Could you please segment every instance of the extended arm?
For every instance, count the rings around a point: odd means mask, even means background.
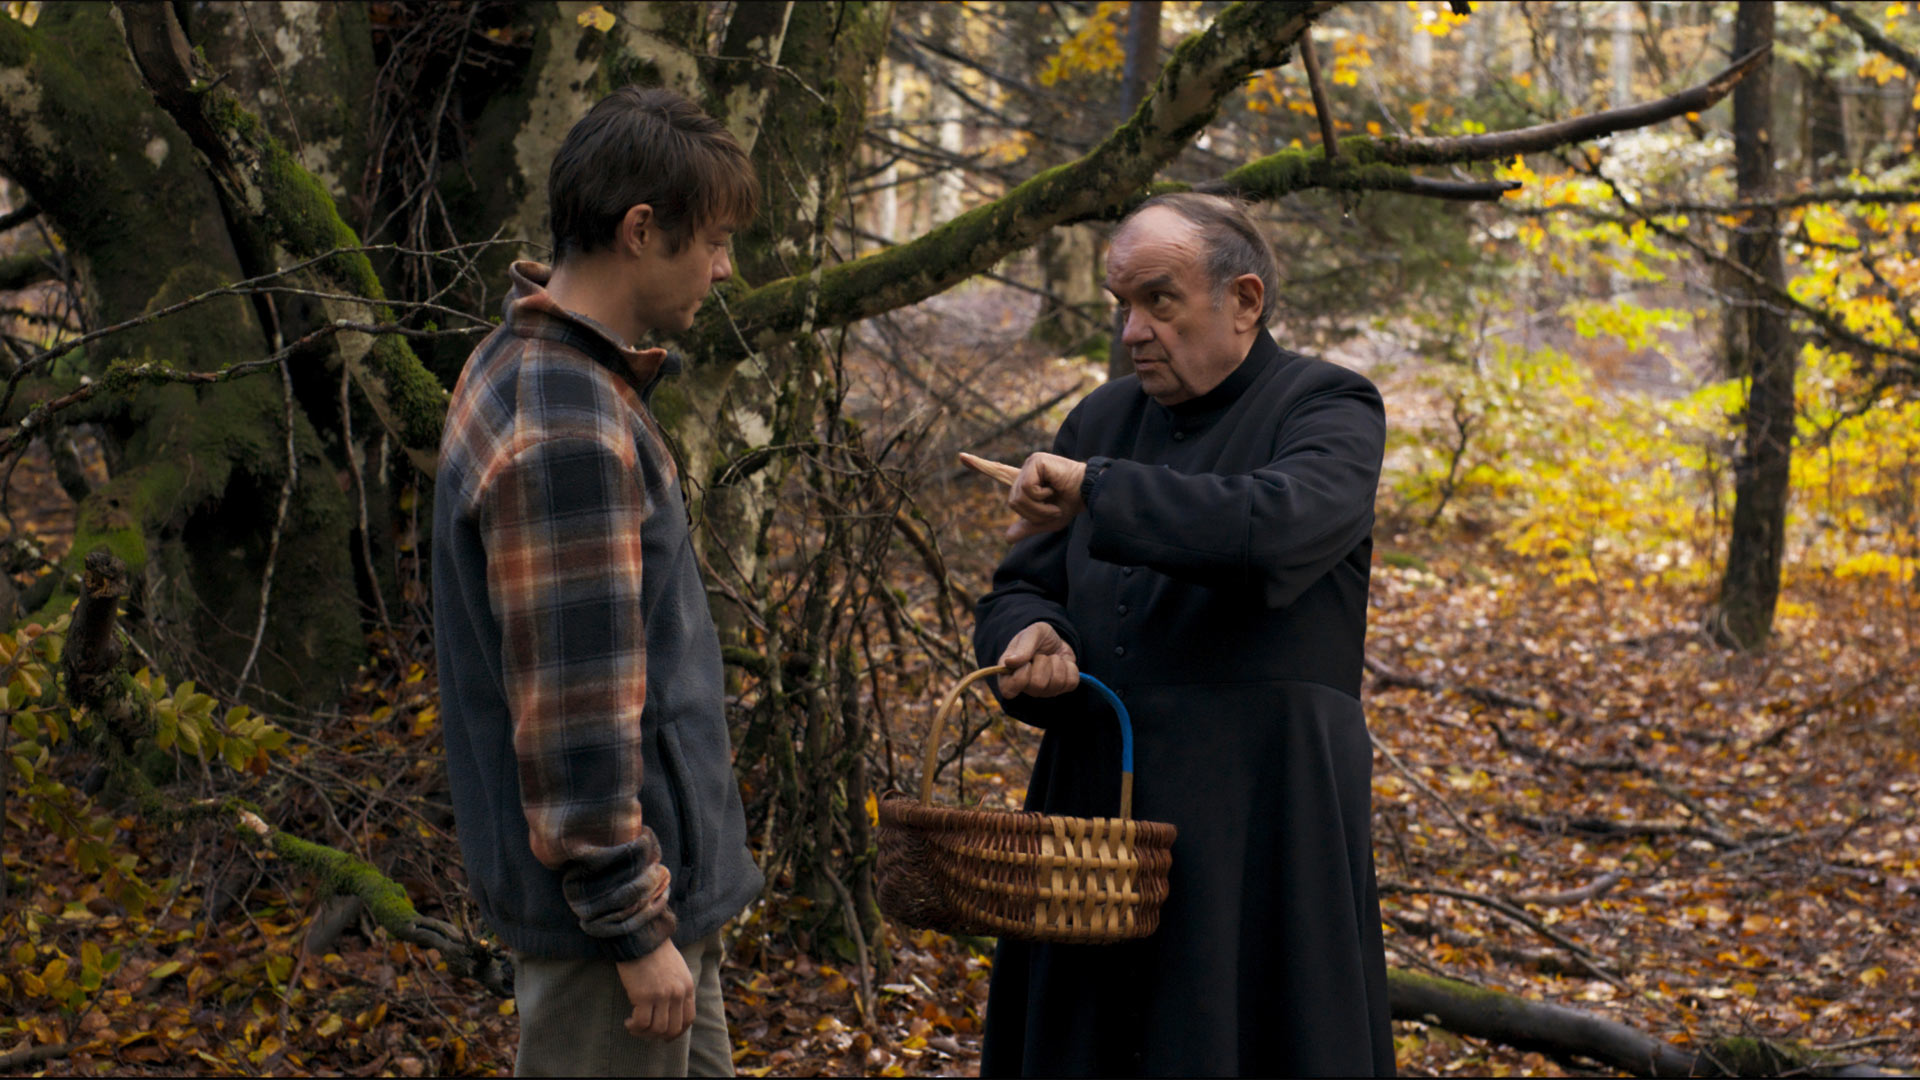
[[[1136,462],[1114,461],[1095,482],[1088,501],[1091,556],[1106,562],[1147,567],[1177,579],[1205,585],[1259,589],[1268,607],[1285,607],[1349,552],[1368,534],[1385,438],[1384,412],[1378,392],[1363,377],[1331,367],[1324,385],[1303,397],[1282,421],[1273,459],[1247,475],[1185,474]]]

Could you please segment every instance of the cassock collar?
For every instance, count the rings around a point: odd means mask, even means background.
[[[1256,337],[1245,359],[1214,389],[1196,398],[1166,407],[1176,417],[1176,422],[1186,422],[1221,411],[1235,403],[1253,384],[1259,376],[1279,354],[1279,348],[1266,330],[1262,329]]]

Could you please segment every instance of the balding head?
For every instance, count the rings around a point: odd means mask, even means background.
[[[1174,214],[1192,226],[1203,253],[1203,264],[1217,305],[1234,279],[1250,273],[1260,279],[1264,288],[1261,326],[1269,324],[1278,298],[1277,261],[1272,249],[1251,218],[1245,203],[1225,196],[1192,192],[1157,195],[1143,202],[1123,219],[1114,236],[1113,245],[1120,245],[1130,227],[1141,216],[1155,211]]]

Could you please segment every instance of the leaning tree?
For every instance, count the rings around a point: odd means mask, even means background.
[[[37,446],[61,460],[82,428],[105,447],[105,481],[69,464],[60,472],[79,505],[73,550],[28,601],[44,613],[72,603],[88,554],[105,549],[127,568],[126,628],[157,662],[258,700],[325,701],[363,656],[370,629],[392,635],[424,601],[418,554],[447,393],[471,344],[495,323],[506,261],[545,253],[546,165],[572,122],[609,89],[631,82],[668,85],[698,100],[749,148],[767,194],[762,215],[736,238],[736,276],[673,346],[688,366],[654,404],[679,454],[729,662],[752,684],[741,749],[774,790],[763,816],[769,855],[864,948],[879,923],[870,886],[866,712],[858,696],[855,629],[874,608],[942,663],[961,663],[951,606],[941,627],[919,627],[884,582],[895,549],[947,580],[938,550],[885,459],[892,445],[841,416],[844,328],[942,293],[1073,224],[1114,219],[1151,193],[1181,186],[1158,179],[1252,75],[1288,63],[1333,2],[1234,3],[1172,49],[1129,115],[1079,156],[1057,162],[905,243],[847,258],[849,184],[894,11],[889,3],[672,2],[422,5],[122,2],[45,6],[34,23],[0,17],[0,171],[32,200],[11,222],[37,219],[59,243],[49,257],[79,295],[82,323],[42,347],[16,347],[0,410],[7,462]],[[1532,127],[1457,137],[1332,139],[1245,160],[1206,186],[1260,201],[1318,188],[1487,201],[1515,184],[1422,171],[1506,160],[1700,112],[1722,99],[1760,56],[1670,98]],[[1474,1023],[1514,1023],[1510,1007],[1401,979],[1403,1008]],[[365,890],[390,929],[421,936],[423,923],[376,875],[335,875],[341,887]],[[817,533],[778,553],[769,527],[787,492],[816,509]],[[325,849],[274,834],[278,849],[321,870],[336,865]],[[250,833],[273,833],[258,817],[240,816]]]

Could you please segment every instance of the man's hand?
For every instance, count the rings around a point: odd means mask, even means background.
[[[1011,669],[997,678],[1001,694],[1009,698],[1023,694],[1038,697],[1053,697],[1069,692],[1078,686],[1080,678],[1075,654],[1049,623],[1033,623],[1016,635],[1001,656],[999,663]]]
[[[695,1008],[695,981],[680,951],[669,939],[645,957],[617,963],[617,971],[634,1009],[624,1025],[630,1035],[667,1041],[677,1038],[692,1025]]]
[[[1008,504],[1020,516],[1007,530],[1007,539],[1015,541],[1065,528],[1086,508],[1079,491],[1087,469],[1084,463],[1049,453],[1034,453],[1027,459],[1013,483]]]

